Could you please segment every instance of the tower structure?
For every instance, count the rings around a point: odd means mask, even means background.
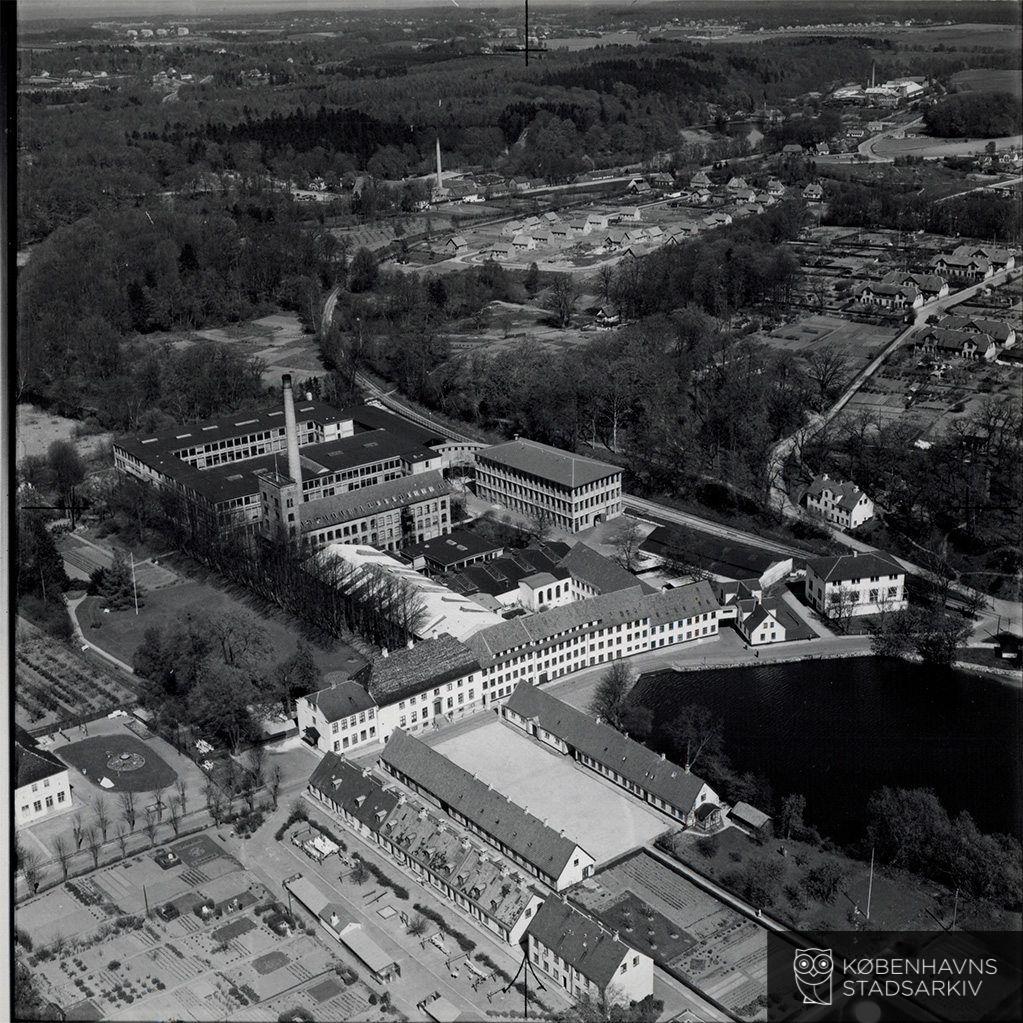
[[[441,150],[439,136],[436,139],[436,188],[438,192],[443,191],[442,171]]]

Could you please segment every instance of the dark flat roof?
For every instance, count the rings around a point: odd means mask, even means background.
[[[283,428],[285,424],[283,400],[261,410],[235,413],[229,416],[184,425],[160,431],[154,434],[123,437],[117,441],[117,445],[148,463],[157,455],[171,455],[174,451],[216,441],[229,439],[276,428]],[[296,395],[295,410],[298,423],[313,421],[322,424],[341,422],[352,417],[345,412],[328,404],[316,401],[299,401]]]
[[[457,529],[446,535],[405,547],[402,552],[407,558],[423,557],[432,563],[444,568],[469,558],[488,553],[504,551],[503,545],[480,534],[464,529]]]

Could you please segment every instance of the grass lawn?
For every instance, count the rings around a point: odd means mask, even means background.
[[[855,911],[865,912],[870,865],[841,854],[827,852],[802,842],[772,838],[759,845],[736,828],[729,828],[698,844],[694,836],[676,836],[673,853],[678,859],[727,888],[733,888],[724,879],[757,860],[781,864],[782,872],[776,896],[765,909],[773,916],[799,929],[838,930],[856,929],[865,919]],[[878,930],[932,930],[950,914],[951,902],[945,907],[947,894],[939,886],[900,872],[876,867],[871,895],[870,925]],[[811,899],[800,885],[809,870],[829,862],[841,868],[842,880],[837,897],[830,905]]]
[[[150,746],[130,735],[110,734],[85,739],[60,748],[59,757],[76,768],[99,788],[99,780],[107,777],[113,784],[111,791],[149,792],[171,785],[178,777],[176,771],[161,758]],[[141,765],[133,769],[116,770],[112,765],[120,760],[123,754],[142,759]]]
[[[204,582],[191,580],[147,593],[138,615],[131,609],[103,613],[99,597],[87,597],[78,608],[79,622],[86,639],[129,664],[143,640],[145,631],[152,627],[167,628],[193,617],[199,622],[208,621],[211,615],[243,611],[256,617],[273,651],[273,660],[280,660],[293,654],[301,637],[300,627],[291,619],[281,613],[272,616],[264,613],[255,600],[243,598]],[[339,641],[328,647],[309,639],[308,643],[318,666],[324,671],[342,670],[350,672],[358,669],[365,661],[353,650]]]

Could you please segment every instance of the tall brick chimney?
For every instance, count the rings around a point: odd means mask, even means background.
[[[288,468],[288,474],[297,485],[296,506],[296,511],[301,503],[302,489],[302,480],[299,447],[292,381],[291,374],[284,374],[282,379],[285,419]]]

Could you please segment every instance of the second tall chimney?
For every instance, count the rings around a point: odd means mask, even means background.
[[[296,506],[302,503],[302,478],[296,417],[291,374],[283,374],[282,380],[285,420],[288,467],[288,474],[297,485]]]

